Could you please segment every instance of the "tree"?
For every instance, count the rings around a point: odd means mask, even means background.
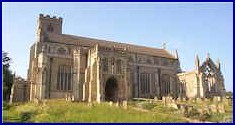
[[[11,89],[13,82],[13,75],[10,69],[11,58],[9,57],[7,52],[2,51],[2,63],[3,69],[2,74],[3,72],[3,100],[5,101],[9,101],[10,97]]]
[[[233,93],[231,91],[227,91],[229,92],[226,92],[226,96],[231,97],[233,96]]]

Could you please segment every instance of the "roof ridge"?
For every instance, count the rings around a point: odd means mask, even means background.
[[[155,54],[162,57],[171,58],[175,58],[175,56],[170,53],[166,50],[164,49],[151,47],[139,45],[127,43],[111,41],[112,40],[107,40],[95,38],[81,36],[66,34],[58,34],[61,35],[63,38],[63,36],[74,39],[75,40],[80,40],[78,39],[82,40],[81,39],[87,40],[91,42],[97,43],[101,46],[105,46],[107,42],[108,43],[111,43],[111,45],[118,45],[118,44],[120,45],[127,46],[127,48],[131,51],[137,51],[141,53],[141,52],[145,54],[147,53],[148,54],[152,54],[156,55]]]

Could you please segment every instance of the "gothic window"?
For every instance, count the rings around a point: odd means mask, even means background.
[[[150,93],[150,89],[151,79],[151,74],[147,73],[141,73],[140,76],[141,88],[141,92],[142,94],[146,94]]]
[[[121,60],[117,60],[116,65],[116,71],[118,74],[121,73],[122,69],[121,68]]]
[[[108,58],[103,58],[102,61],[103,66],[103,70],[104,72],[108,72]]]
[[[72,70],[71,66],[68,66],[62,65],[58,67],[57,80],[57,90],[65,91],[69,91],[72,90]]]
[[[53,32],[54,29],[53,28],[52,24],[50,23],[47,28],[48,33],[49,32]]]
[[[162,95],[167,96],[169,93],[170,95],[170,76],[165,74],[163,76],[162,74],[161,87],[161,91]]]
[[[207,92],[216,92],[216,84],[215,86],[216,82],[214,76],[213,69],[209,66],[211,65],[206,64],[204,67],[203,71],[202,71],[204,75],[204,82],[207,87]]]
[[[211,69],[207,64],[204,71],[204,74],[207,76],[211,76],[213,73]]]
[[[60,49],[59,47],[57,51],[58,53],[59,54],[66,54],[66,50],[64,48],[60,47]]]
[[[186,94],[186,82],[187,81],[183,80],[180,82],[180,86],[179,91],[181,97],[184,97]]]

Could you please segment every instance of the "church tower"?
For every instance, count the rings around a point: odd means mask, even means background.
[[[62,34],[62,25],[63,19],[61,17],[57,18],[56,16],[50,17],[49,15],[43,16],[45,15],[41,14],[40,13],[38,21],[37,34],[38,42],[45,41],[48,36],[49,35],[58,34]]]

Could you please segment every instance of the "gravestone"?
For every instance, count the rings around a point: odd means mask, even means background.
[[[213,113],[217,113],[217,105],[213,104],[212,104],[208,107],[210,107],[210,111]]]
[[[123,102],[123,108],[126,109],[127,109],[127,101],[125,99]]]
[[[111,102],[110,100],[109,105],[112,106],[113,104],[112,100]]]
[[[156,95],[154,98],[155,101],[158,101],[158,97]]]
[[[218,107],[218,112],[221,113],[225,113],[225,106],[223,104],[219,104]]]
[[[116,107],[119,107],[119,103],[118,100],[115,104]]]
[[[202,101],[202,99],[200,98],[196,98],[196,102],[199,103],[203,102]]]

